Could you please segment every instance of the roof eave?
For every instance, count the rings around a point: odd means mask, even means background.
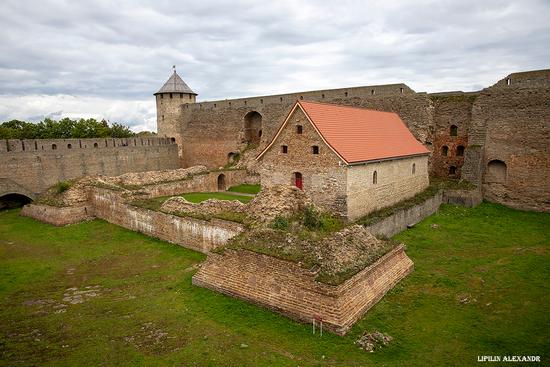
[[[426,153],[421,153],[406,155],[390,157],[375,159],[360,161],[347,163],[348,166],[365,165],[363,164],[376,163],[386,161],[402,159],[417,157],[421,156],[428,155],[431,153],[429,152],[424,152]]]

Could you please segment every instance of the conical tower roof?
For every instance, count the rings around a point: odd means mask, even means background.
[[[185,83],[177,73],[174,66],[174,71],[170,78],[167,81],[158,92],[154,94],[169,93],[183,93],[196,95],[198,94],[191,90],[189,86]]]

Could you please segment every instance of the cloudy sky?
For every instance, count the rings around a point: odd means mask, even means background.
[[[512,72],[550,68],[550,0],[503,1],[481,0],[347,1],[284,0],[262,1],[95,1],[3,0],[0,15],[0,121],[17,118],[38,121],[45,117],[97,117],[128,124],[135,130],[156,130],[156,115],[153,95],[170,75],[173,63],[190,87],[199,93],[199,101],[351,86],[404,82],[416,91],[476,90],[490,85]]]

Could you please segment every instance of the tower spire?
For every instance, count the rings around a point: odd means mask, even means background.
[[[176,65],[173,65],[173,69],[175,75],[176,73]]]

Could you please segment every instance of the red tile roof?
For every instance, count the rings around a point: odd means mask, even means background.
[[[412,134],[397,114],[392,112],[385,112],[361,108],[313,102],[300,101],[296,103],[304,112],[325,141],[347,164],[415,155],[428,154],[429,150],[420,143]],[[259,159],[277,137],[288,119],[285,122],[269,145],[258,157]]]

